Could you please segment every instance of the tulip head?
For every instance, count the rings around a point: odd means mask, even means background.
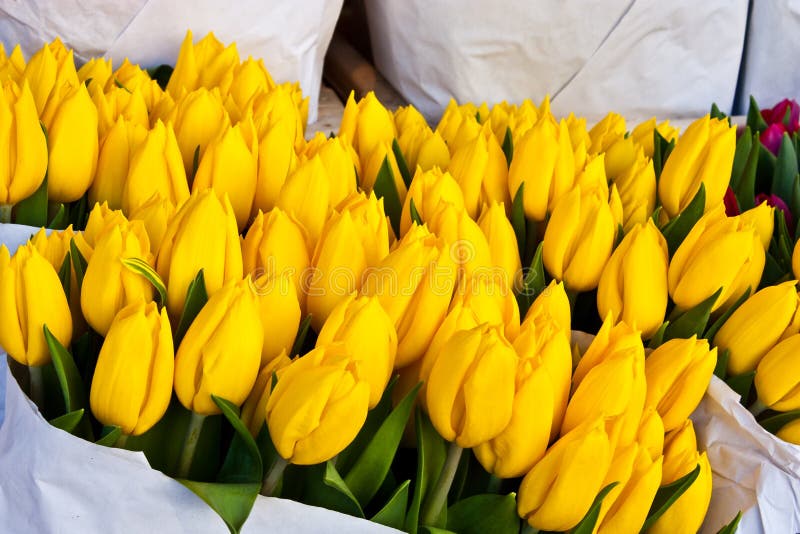
[[[635,444],[627,448],[634,454],[630,472],[626,473],[625,480],[607,496],[608,502],[604,500],[601,512],[602,518],[599,522],[598,534],[603,533],[637,531],[641,529],[647,517],[651,505],[660,485],[662,474],[663,458],[659,455],[656,459],[651,458],[646,449]],[[607,476],[608,483],[621,479]],[[610,500],[613,493],[615,498]],[[613,466],[609,471],[611,473]]]
[[[228,127],[230,120],[224,106],[218,89],[210,90],[200,88],[177,98],[176,103],[168,119],[173,125],[177,141],[181,154],[185,172],[190,175],[194,170],[194,153],[199,149],[199,156],[202,157],[209,143]]]
[[[251,280],[250,289],[256,294],[259,314],[264,335],[261,351],[261,368],[281,354],[290,352],[296,337],[300,325],[302,312],[298,297],[298,291],[294,284],[294,279],[289,272],[281,275],[251,273],[249,275]]]
[[[455,178],[463,193],[465,207],[470,216],[474,219],[478,217],[482,204],[490,202],[503,202],[510,203],[510,199],[507,184],[507,165],[504,154],[500,145],[489,129],[484,130],[471,141],[461,146],[453,155],[448,167],[448,172]]]
[[[463,194],[457,182],[448,172],[443,172],[437,168],[424,172],[419,168],[415,174],[408,191],[401,215],[400,226],[400,232],[403,236],[412,225],[410,206],[412,200],[419,215],[423,222],[429,220],[439,208],[440,203],[450,203],[457,209],[464,209],[464,201]]]
[[[608,151],[611,146],[619,140],[623,138],[627,130],[626,123],[624,117],[617,113],[613,112],[609,112],[602,120],[592,127],[588,133],[591,143],[589,147],[587,147],[590,154],[599,154]]]
[[[679,532],[695,532],[699,530],[707,513],[712,493],[712,470],[706,452],[699,454],[695,452],[697,462],[700,466],[700,472],[697,478],[686,491],[682,494],[650,528],[649,532],[656,534],[663,534]]]
[[[154,195],[137,209],[130,214],[130,221],[138,220],[142,221],[150,241],[151,250],[158,251],[169,224],[175,213],[176,209],[172,202],[157,195]]]
[[[652,158],[654,154],[654,132],[656,131],[668,142],[673,140],[677,141],[679,134],[679,130],[670,124],[668,119],[658,124],[655,117],[652,118],[637,125],[633,130],[630,137],[643,149],[644,155],[648,158]]]
[[[294,148],[296,126],[293,117],[283,116],[269,126],[265,133],[259,137],[258,154],[257,184],[254,200],[254,210],[260,210],[267,212],[275,206],[281,189],[285,182],[288,175],[294,171],[297,165],[297,155]]]
[[[175,67],[166,89],[177,99],[183,91],[192,91],[200,87],[222,87],[226,92],[233,82],[234,74],[234,68],[239,65],[239,57],[235,43],[226,46],[221,42],[210,32],[196,44],[193,43],[193,36],[191,31],[187,31],[176,61]]]
[[[760,402],[771,409],[782,412],[800,409],[800,395],[798,385],[800,381],[800,367],[797,360],[797,351],[800,347],[800,334],[795,334],[781,341],[765,354],[758,365],[755,378],[756,391]]]
[[[130,168],[131,157],[137,148],[148,136],[148,132],[146,128],[138,124],[126,121],[122,116],[111,127],[100,143],[97,167],[95,176],[89,189],[89,201],[90,205],[100,202],[107,202],[111,209],[118,210],[123,208],[123,195]]]
[[[339,131],[339,136],[345,136],[352,142],[353,146],[360,156],[362,169],[366,169],[368,159],[377,146],[384,144],[390,145],[396,136],[396,132],[392,114],[380,102],[372,90],[357,103],[355,102],[354,93],[351,92],[346,102]]]
[[[323,133],[319,132],[306,148],[305,154],[308,159],[318,154],[330,179],[330,187],[329,196],[331,206],[337,206],[351,194],[356,192],[357,180],[356,170],[359,164],[357,155],[352,147],[346,139],[337,137],[326,139]]]
[[[165,308],[159,313],[156,303],[139,301],[124,308],[116,315],[108,331],[99,354],[90,390],[90,406],[95,417],[103,424],[119,426],[125,435],[139,435],[147,431],[159,421],[168,408],[172,392],[174,365],[174,355],[171,329]]]
[[[366,160],[362,160],[363,175],[359,176],[361,189],[367,191],[372,191],[379,175],[384,166],[387,162],[396,189],[401,203],[403,203],[407,194],[407,188],[404,182],[398,166],[396,157],[389,142],[376,145]]]
[[[614,183],[617,188],[623,208],[623,228],[627,233],[635,224],[646,223],[651,216],[655,208],[656,196],[656,178],[652,160],[644,157],[638,157],[630,167],[615,178]]]
[[[119,118],[123,118],[127,121],[145,128],[149,127],[149,119],[147,106],[141,91],[137,89],[132,91],[124,87],[114,87],[105,93],[100,86],[92,84],[89,90],[91,98],[98,112],[98,131],[100,139],[104,138]]]
[[[476,222],[470,217],[466,211],[449,204],[440,204],[438,209],[428,222],[432,232],[441,237],[449,244],[449,251],[459,270],[464,276],[469,277],[476,274],[493,277],[493,268],[491,251],[486,237]],[[502,273],[498,278],[503,278]]]
[[[266,406],[272,391],[273,382],[275,378],[280,379],[284,369],[291,363],[291,360],[284,351],[263,367],[259,373],[255,383],[250,394],[242,406],[241,413],[241,418],[249,430],[252,436],[256,438],[265,424],[266,420]]]
[[[91,59],[82,65],[77,71],[77,76],[80,83],[87,83],[91,87],[96,85],[101,89],[106,86],[107,81],[111,78],[113,69],[112,66],[112,60],[101,57]]]
[[[43,45],[30,59],[24,67],[23,75],[30,85],[39,115],[43,113],[53,93],[65,85],[76,87],[83,84],[79,83],[74,61],[74,55],[72,50],[67,50],[62,41],[57,37],[53,42]]]
[[[303,226],[308,235],[307,244],[312,254],[325,224],[333,207],[330,203],[330,181],[319,155],[300,163],[297,168],[287,179],[281,189],[277,202],[277,207],[296,218]]]

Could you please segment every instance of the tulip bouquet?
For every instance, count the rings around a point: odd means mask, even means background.
[[[612,113],[590,129],[581,117],[554,118],[548,104],[450,105],[435,129],[411,106],[390,112],[372,94],[346,103],[338,136],[304,138],[305,102],[296,85],[276,85],[260,61],[240,61],[235,49],[209,36],[195,44],[188,34],[173,70],[164,66],[150,73],[126,62],[115,71],[108,60],[96,59],[76,70],[71,53],[56,40],[26,62],[18,50],[0,58],[4,108],[0,140],[12,156],[3,172],[3,217],[43,228],[14,253],[0,247],[0,344],[16,363],[12,369],[52,425],[102,445],[143,451],[153,467],[179,479],[218,511],[232,531],[240,530],[259,492],[317,505],[411,532],[637,532],[695,532],[702,524],[711,496],[711,468],[689,418],[715,372],[738,377],[770,361],[754,382],[764,405],[793,411],[785,363],[799,328],[795,282],[772,274],[771,259],[782,243],[772,206],[739,204],[742,214],[727,214],[723,200],[733,175],[750,184],[759,159],[737,144],[735,127],[716,112],[695,121],[681,134],[667,122],[646,121],[629,132],[623,117]],[[780,302],[780,319],[761,313],[766,303]]]

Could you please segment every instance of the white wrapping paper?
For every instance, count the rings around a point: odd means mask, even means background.
[[[66,45],[75,49],[76,60],[82,63],[92,57],[104,55],[113,59],[116,67],[127,57],[133,62],[149,67],[165,63],[174,65],[179,48],[187,29],[192,29],[196,40],[211,31],[226,44],[235,41],[241,57],[263,58],[266,66],[276,81],[300,81],[304,94],[310,97],[309,122],[316,121],[323,62],[343,0],[302,0],[298,2],[282,2],[278,0],[238,0],[234,3],[219,0],[118,0],[111,2],[97,0],[0,0],[0,39],[8,51],[19,42],[27,56],[55,37],[60,36]]]
[[[646,118],[653,115],[666,118],[703,116],[713,101],[725,112],[731,112],[743,45],[748,0],[709,0],[704,2],[647,0],[609,0],[595,3],[585,0],[510,0],[492,3],[481,0],[365,0],[374,58],[379,69],[409,102],[418,107],[428,119],[437,120],[451,96],[460,102],[518,102],[525,98],[542,99],[547,93],[553,97],[553,111],[560,116],[572,112],[596,120],[611,109],[631,118]]]
[[[6,363],[6,354],[0,350],[0,531],[11,533],[188,533],[227,533],[228,529],[218,515],[190,490],[160,472],[150,468],[143,453],[98,446],[50,426],[19,388]],[[339,513],[287,500],[259,496],[243,529],[243,534],[312,532],[319,533],[390,533],[399,531]],[[35,232],[36,228],[0,224],[0,243],[5,243],[12,252]]]

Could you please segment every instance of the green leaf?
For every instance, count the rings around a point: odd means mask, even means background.
[[[789,204],[790,210],[796,221],[797,221],[794,234],[795,241],[800,238],[800,175],[795,177],[793,184],[792,193]]]
[[[667,327],[664,334],[664,341],[677,338],[684,339],[689,339],[694,335],[701,337],[706,328],[712,308],[722,292],[722,288],[719,288],[715,293],[694,307],[682,313],[672,321]]]
[[[77,427],[84,415],[84,409],[82,408],[77,410],[69,412],[65,414],[50,420],[49,423],[53,426],[71,434]]]
[[[502,149],[505,156],[507,162],[507,166],[510,167],[514,152],[513,139],[512,133],[510,127],[507,127],[502,144]]]
[[[743,512],[739,511],[732,521],[728,524],[720,529],[717,534],[734,534],[737,530],[742,517],[742,513]]]
[[[58,272],[59,279],[61,283],[65,295],[68,302],[70,298],[71,282],[71,261],[70,254],[71,253],[67,252],[61,265]]]
[[[410,480],[406,480],[395,490],[386,503],[370,520],[370,521],[400,530],[404,529],[404,524],[409,494]]]
[[[734,156],[730,186],[736,192],[742,178],[747,160],[752,149],[753,139],[750,128],[746,127],[744,131],[736,142],[736,147]]]
[[[744,400],[748,399],[755,375],[755,371],[734,376],[730,376],[725,380],[731,389],[732,389]]]
[[[180,479],[178,481],[191,490],[208,504],[223,520],[231,533],[238,533],[248,517],[260,489],[260,483],[240,484],[225,484],[193,481]]]
[[[519,248],[520,258],[525,258],[526,236],[526,222],[523,202],[525,183],[522,182],[514,196],[511,213],[511,221]]]
[[[690,473],[668,485],[660,487],[657,492],[652,504],[646,520],[640,532],[646,532],[669,508],[694,482],[700,474],[700,465],[698,464]]]
[[[723,380],[726,380],[727,368],[730,357],[730,349],[726,349],[718,353],[717,362],[714,371],[714,375]]]
[[[768,250],[765,255],[765,265],[759,286],[760,289],[768,286],[775,285],[779,282],[786,272],[785,270],[775,258]]]
[[[781,143],[777,157],[775,170],[773,175],[771,193],[787,201],[791,201],[795,178],[798,174],[798,166],[797,155],[794,149],[794,144],[787,133],[783,133]]]
[[[305,492],[303,496],[303,502],[310,505],[319,506],[357,517],[364,518],[364,513],[357,500],[341,477],[331,461],[310,468],[306,471],[312,475],[306,482]]]
[[[705,185],[701,183],[700,188],[692,200],[679,215],[664,226],[661,231],[667,241],[670,258],[672,256],[694,226],[704,213],[706,196],[705,191]]]
[[[722,120],[724,119],[728,119],[727,115],[721,111],[718,107],[716,103],[712,103],[711,109],[710,112],[710,117]]]
[[[410,187],[412,179],[412,175],[409,169],[405,158],[402,152],[397,139],[393,139],[392,146],[392,150],[401,176],[407,188]]]
[[[584,517],[570,532],[572,534],[592,534],[598,521],[601,509],[602,503],[605,498],[612,489],[620,483],[618,482],[612,482],[603,488],[598,494]]]
[[[66,228],[69,224],[68,216],[67,215],[67,211],[63,203],[59,203],[56,212],[50,219],[49,223],[47,224],[47,228],[58,230],[62,230]]]
[[[68,206],[69,210],[69,219],[75,230],[84,230],[88,219],[88,192],[76,202],[73,203]]]
[[[53,335],[45,323],[43,327],[45,339],[49,349],[62,392],[67,412],[72,412],[85,407],[85,390],[77,368],[71,354],[67,350]]]
[[[794,410],[792,411],[786,412],[771,416],[759,422],[761,426],[774,435],[785,425],[799,418],[800,418],[800,410]]]
[[[758,138],[758,134],[754,133],[752,138],[750,151],[745,162],[736,186],[734,189],[740,209],[744,211],[754,207],[756,174],[758,169],[759,157],[761,150],[761,144]]]
[[[155,80],[159,86],[162,90],[166,90],[166,87],[173,72],[173,67],[167,64],[162,64],[157,67],[149,69],[147,71],[151,79]]]
[[[658,181],[668,158],[676,144],[676,140],[667,141],[656,128],[654,130],[653,134],[654,138],[654,148],[653,165],[657,181]]]
[[[166,305],[167,293],[166,286],[161,278],[152,266],[141,258],[122,258],[122,264],[131,271],[142,276],[151,283],[158,293],[159,301],[162,305]]]
[[[402,437],[404,429],[408,420],[418,392],[422,384],[420,382],[401,400],[385,420],[344,478],[345,482],[361,505],[366,506],[374,496],[380,487],[389,471]]]
[[[749,106],[747,114],[746,124],[753,132],[759,132],[766,129],[768,126],[762,115],[755,98],[751,95],[750,97]]]
[[[176,350],[192,322],[205,304],[207,303],[208,297],[205,286],[203,269],[200,269],[193,281],[190,284],[187,292],[183,310],[175,334],[175,344]]]
[[[705,339],[712,340],[718,331],[729,318],[748,298],[751,292],[751,288],[749,286],[729,309],[728,309],[720,316],[716,319],[712,325],[708,328],[703,336]]]
[[[405,524],[405,530],[411,534],[415,534],[418,528],[420,509],[423,499],[430,486],[436,483],[439,475],[444,466],[447,450],[445,442],[433,427],[427,415],[418,408],[415,415],[417,442],[417,469],[413,496]]]
[[[648,344],[648,348],[654,349],[661,345],[664,341],[664,336],[667,329],[670,323],[668,320],[663,322],[655,333],[650,339]]]
[[[312,321],[312,314],[308,314],[302,321],[299,326],[298,331],[291,350],[290,357],[293,357],[301,353]]]
[[[235,434],[218,477],[218,481],[224,483],[261,483],[263,471],[262,460],[258,446],[244,423],[240,418],[237,406],[227,400],[212,394],[212,399],[235,430]]]
[[[461,533],[456,533],[450,530],[435,527],[426,525],[421,527],[423,531],[427,532],[429,534],[459,534]]]
[[[48,221],[47,215],[48,207],[48,180],[46,174],[41,184],[33,194],[25,199],[17,203],[14,208],[14,222],[18,224],[39,227],[43,227],[47,225]]]
[[[447,513],[447,529],[462,534],[481,534],[489,532],[500,534],[518,534],[520,526],[520,520],[516,510],[517,506],[515,494],[511,493],[507,495],[487,494],[475,495],[459,501],[450,506]]]
[[[197,145],[194,151],[193,155],[192,166],[191,181],[192,183],[199,167],[200,155],[200,145]]]
[[[70,241],[70,250],[69,255],[76,275],[77,289],[80,291],[82,287],[82,283],[87,266],[87,262],[77,247],[73,237]]]
[[[410,200],[410,215],[412,222],[416,223],[417,225],[422,226],[423,223],[420,215],[417,209],[413,197]]]
[[[115,85],[115,86],[124,90],[129,93],[132,93],[130,89],[129,89],[120,81],[119,81],[115,76],[113,80]]]
[[[530,307],[537,296],[545,289],[546,285],[543,263],[543,244],[539,243],[530,266],[526,273],[517,299],[521,317],[524,317]]]
[[[112,447],[118,440],[122,433],[121,427],[115,425],[111,426],[105,426],[101,438],[94,443],[104,446]]]
[[[384,160],[378,172],[373,189],[377,197],[384,199],[384,208],[387,215],[390,219],[395,235],[400,235],[400,228],[399,226],[402,207],[391,167],[387,156]]]
[[[272,442],[266,423],[264,422],[256,438],[256,443],[262,459],[262,480],[265,475],[266,477],[266,472],[271,468],[279,456]],[[272,387],[274,388],[274,383]]]

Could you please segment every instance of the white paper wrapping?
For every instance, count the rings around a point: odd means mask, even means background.
[[[0,519],[0,531],[12,533],[34,532],[39,533],[219,533],[229,532],[221,518],[198,497],[182,485],[158,471],[151,469],[143,453],[98,446],[50,426],[23,393],[8,369],[5,353],[0,350]],[[243,529],[243,534],[312,532],[319,533],[397,533],[394,529],[321,508],[309,506],[289,500],[259,496]],[[36,231],[33,227],[0,224],[0,243],[5,243],[12,252]]]
[[[66,45],[75,49],[76,60],[82,63],[92,57],[104,55],[113,59],[116,67],[127,57],[133,62],[149,67],[165,63],[174,65],[182,41],[190,28],[197,40],[211,30],[224,43],[236,42],[241,57],[263,58],[266,66],[276,81],[300,81],[304,94],[310,97],[309,122],[316,121],[323,62],[343,0],[303,0],[296,2],[283,2],[279,0],[238,0],[234,2],[215,0],[119,0],[112,2],[96,0],[0,0],[0,40],[8,50],[18,42],[28,56],[55,37],[60,36]]]
[[[374,58],[379,69],[407,100],[418,107],[428,119],[437,120],[451,96],[460,102],[519,102],[525,98],[540,99],[549,93],[553,98],[553,111],[560,116],[572,112],[596,120],[611,109],[631,118],[645,118],[655,115],[666,118],[703,116],[713,101],[725,112],[731,111],[741,57],[748,6],[748,0],[709,0],[704,2],[647,0],[609,0],[595,3],[585,0],[507,0],[496,4],[480,0],[365,0]]]
[[[739,402],[739,396],[717,377],[713,377],[707,393],[692,417],[700,447],[706,450],[712,469],[713,488],[710,508],[701,532],[708,534],[716,533],[721,527],[731,521],[739,510],[743,515],[738,532],[748,534],[800,533],[800,447],[783,441],[763,429]]]
[[[741,88],[737,105],[737,112],[746,114],[750,95],[754,96],[762,109],[769,108],[784,98],[800,98],[800,71],[797,67],[797,58],[800,52],[800,0],[760,0],[752,2],[744,60],[742,67]]]

